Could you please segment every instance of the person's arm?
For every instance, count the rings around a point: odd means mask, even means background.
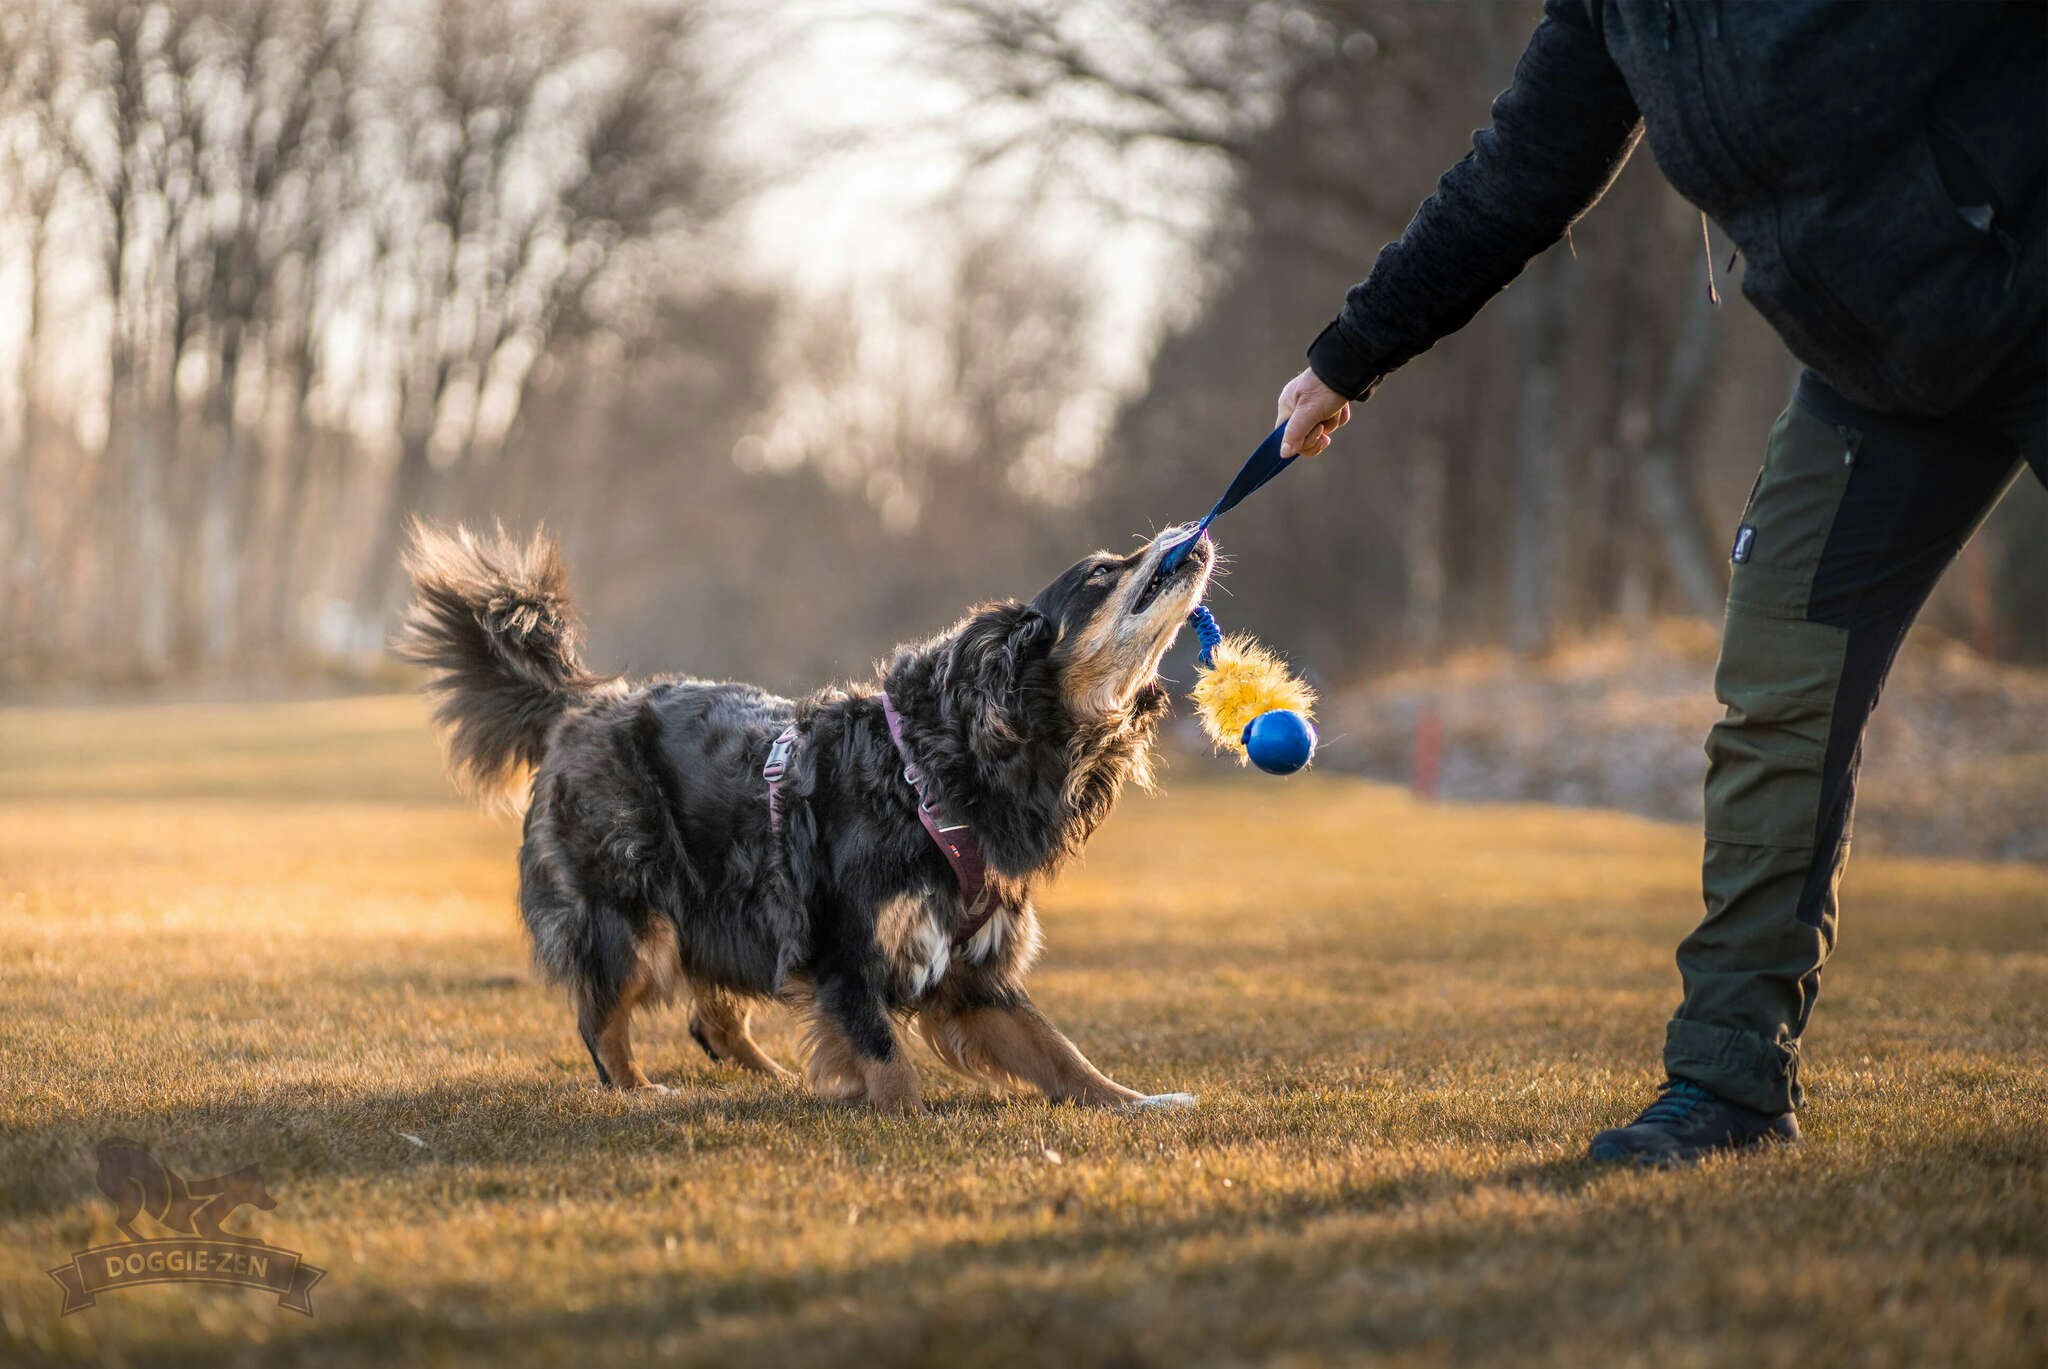
[[[1346,401],[1367,398],[1381,378],[1462,326],[1600,198],[1635,146],[1642,122],[1637,107],[1581,0],[1547,0],[1544,16],[1517,65],[1512,85],[1492,104],[1492,126],[1475,133],[1473,151],[1445,173],[1398,240],[1382,249],[1369,276],[1349,291],[1343,309],[1308,349],[1309,367],[1281,394],[1279,419],[1290,420],[1284,451],[1319,452],[1347,414]]]

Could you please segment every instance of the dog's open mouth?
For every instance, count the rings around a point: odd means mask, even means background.
[[[1155,602],[1167,586],[1187,575],[1198,573],[1201,566],[1207,559],[1205,546],[1199,544],[1188,549],[1187,554],[1179,558],[1177,563],[1168,568],[1165,564],[1171,557],[1162,557],[1161,567],[1156,569],[1141,588],[1130,609],[1131,614],[1142,614]]]

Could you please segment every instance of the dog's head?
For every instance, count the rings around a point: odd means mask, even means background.
[[[939,638],[901,650],[885,672],[885,687],[905,717],[944,794],[976,796],[971,815],[994,869],[1009,876],[1045,869],[1078,851],[1126,782],[1147,783],[1149,740],[1168,703],[1155,681],[1161,659],[1206,588],[1217,554],[1205,538],[1168,574],[1159,571],[1164,556],[1190,529],[1178,526],[1124,557],[1102,551],[1081,559],[1030,600],[985,605]]]
[[[953,697],[950,713],[983,721],[975,728],[986,739],[1051,741],[1076,728],[1088,729],[1123,718],[1154,682],[1162,658],[1206,589],[1216,560],[1214,545],[1204,536],[1170,572],[1161,570],[1166,554],[1192,530],[1186,525],[1167,529],[1127,556],[1100,551],[1082,558],[1025,603],[1013,600],[983,606],[942,636],[902,652],[889,670],[892,691],[917,688],[911,678],[929,675],[932,686]]]
[[[1166,554],[1192,529],[1183,526],[1167,529],[1126,557],[1100,551],[1082,559],[1035,596],[1028,608],[1048,623],[1047,655],[1057,677],[1060,700],[1071,717],[1085,723],[1113,717],[1127,710],[1141,690],[1153,684],[1162,657],[1206,589],[1215,559],[1213,544],[1204,536],[1170,572],[1160,570]]]

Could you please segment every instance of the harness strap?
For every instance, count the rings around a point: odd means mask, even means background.
[[[980,842],[967,823],[943,823],[927,783],[905,740],[901,716],[885,693],[881,696],[890,736],[904,765],[903,777],[917,795],[917,814],[924,828],[946,858],[960,888],[964,916],[955,934],[956,943],[966,943],[984,927],[996,910],[995,900],[988,887],[986,865]],[[774,739],[761,773],[765,782],[771,826],[779,834],[783,830],[782,783],[800,733],[793,722]]]
[[[891,738],[904,764],[903,776],[918,796],[917,812],[921,823],[945,856],[958,882],[963,906],[963,919],[955,934],[955,943],[964,943],[977,934],[995,913],[995,901],[987,886],[986,863],[980,842],[966,822],[948,824],[942,821],[928,783],[911,752],[905,738],[902,718],[885,692],[881,697]]]
[[[789,761],[799,736],[797,726],[792,722],[779,734],[771,745],[762,773],[766,786],[771,827],[779,835],[783,826],[781,795],[781,783],[787,772]]]

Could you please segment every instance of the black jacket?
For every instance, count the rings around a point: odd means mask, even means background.
[[[1844,394],[1873,409],[1934,415],[1952,412],[1993,375],[2039,362],[2048,279],[2048,176],[2048,8],[2038,4],[1788,3],[1784,0],[1547,0],[1544,16],[1471,154],[1451,169],[1308,353],[1323,381],[1351,397],[1465,323],[1599,197],[1643,134],[1671,184],[1724,228],[1746,259],[1742,290],[1798,356]]]

